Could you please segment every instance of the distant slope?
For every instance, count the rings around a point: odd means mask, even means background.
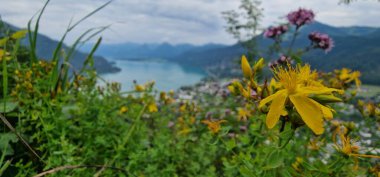
[[[42,34],[38,34],[37,39],[37,56],[42,59],[49,60],[51,59],[55,49],[59,42],[48,37]],[[117,72],[121,70],[115,66],[111,62],[107,61],[104,57],[98,56],[94,56],[94,66],[96,69],[98,73],[104,73]],[[84,62],[87,57],[87,54],[83,52],[76,50],[71,60],[70,64],[76,69],[78,69],[82,67]],[[21,29],[19,28],[14,26],[7,23],[6,24],[10,29],[15,30],[15,31]],[[27,38],[26,38],[22,40],[22,45],[29,46],[29,43]],[[63,49],[68,52],[69,48],[67,45],[63,45]]]
[[[189,44],[179,44],[175,45],[167,43],[148,44],[128,43],[123,43],[121,44],[104,44],[98,47],[96,54],[107,57],[119,59],[125,59],[148,58],[153,58],[170,59],[183,53],[190,51],[200,51],[207,50],[224,46],[219,44],[208,44],[200,46],[197,46]],[[90,51],[90,45],[86,45],[80,49],[83,51]]]
[[[309,41],[307,35],[311,32],[317,31],[329,34],[335,40],[335,46],[332,51],[326,54],[323,50],[315,50],[303,56],[304,61],[312,64],[313,67],[325,71],[330,71],[337,68],[348,67],[356,70],[360,70],[363,74],[362,78],[365,83],[372,84],[380,84],[380,57],[380,28],[362,27],[334,27],[317,22],[302,29],[298,38],[295,44],[296,48],[302,48],[309,44]],[[222,68],[227,68],[233,65],[237,58],[246,52],[244,48],[237,44],[231,46],[216,48],[204,51],[191,51],[178,55],[176,61],[180,63],[193,65],[205,68],[213,67],[218,64],[222,64]],[[257,36],[259,45],[261,50],[265,49],[273,42],[269,39],[263,38],[262,35]],[[286,41],[284,47],[290,42]],[[266,56],[267,61],[275,58],[268,59]]]

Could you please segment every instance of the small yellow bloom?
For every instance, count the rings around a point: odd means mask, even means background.
[[[251,115],[250,111],[247,111],[249,110],[243,108],[239,108],[238,111],[238,120],[241,121],[241,120],[246,121]]]
[[[137,84],[135,86],[135,91],[140,92],[144,91],[145,89],[145,87],[141,85]]]
[[[158,112],[158,110],[157,105],[153,102],[154,103],[150,103],[148,106],[148,111],[152,113],[154,112]]]
[[[119,111],[120,114],[126,113],[128,110],[129,109],[125,106],[122,106]]]
[[[241,59],[241,65],[244,77],[249,78],[251,78],[252,74],[252,70],[246,57],[243,55]]]
[[[179,109],[180,112],[185,112],[187,109],[187,104],[185,103],[181,105]]]
[[[12,34],[11,37],[12,38],[17,40],[18,39],[24,38],[26,35],[28,31],[29,30],[23,29],[25,30],[20,30]]]
[[[226,120],[212,121],[208,120],[204,120],[201,122],[207,125],[209,130],[214,133],[218,133],[220,131],[221,127],[221,125],[219,124],[226,122]]]
[[[236,93],[235,88],[233,85],[230,85],[227,87],[230,92],[230,93],[235,94]]]
[[[359,154],[359,149],[360,147],[356,145],[353,145],[349,136],[344,133],[344,131],[338,131],[338,133],[332,136],[334,136],[338,135],[338,136],[340,139],[340,144],[338,144],[335,140],[335,148],[340,152],[348,156],[358,157],[371,158],[379,158],[380,160],[380,156],[363,154]]]
[[[296,157],[296,160],[293,164],[292,162],[292,166],[297,172],[301,172],[302,171],[300,167],[303,162],[303,159],[300,157]]]

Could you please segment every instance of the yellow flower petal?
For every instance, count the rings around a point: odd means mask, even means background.
[[[259,108],[263,107],[264,105],[270,102],[277,97],[277,96],[286,92],[285,88],[284,90],[281,90],[277,92],[276,93],[269,96],[260,101],[259,106]]]
[[[323,133],[324,132],[323,121],[323,114],[320,107],[315,104],[314,104],[313,100],[304,95],[300,94],[296,94],[298,95],[293,95],[289,96],[289,97],[291,101],[294,105],[297,111],[300,115],[303,120],[306,124],[315,134],[319,135]]]
[[[328,120],[334,119],[333,118],[333,116],[332,109],[328,107],[323,105],[312,99],[310,100],[315,104],[320,107],[323,114],[323,117]]]
[[[345,92],[342,90],[337,89],[333,88],[323,87],[303,87],[299,89],[299,93],[310,94],[330,94],[334,92],[337,92],[341,94]]]
[[[268,128],[273,128],[276,124],[278,121],[280,117],[280,115],[284,114],[284,106],[287,96],[284,92],[280,92],[280,94],[274,94],[275,96],[271,104],[270,109],[267,115],[266,120],[266,124]]]

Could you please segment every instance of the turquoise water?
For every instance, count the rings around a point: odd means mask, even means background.
[[[204,77],[206,76],[206,73],[199,68],[178,65],[178,64],[172,62],[147,60],[143,61],[117,60],[110,60],[115,62],[117,67],[122,69],[119,73],[105,74],[101,75],[102,78],[108,81],[114,81],[122,83],[122,90],[124,91],[133,90],[133,80],[135,80],[140,84],[147,82],[152,80],[156,82],[155,86],[158,90],[167,91],[171,90],[171,89],[175,90],[185,85],[192,85],[200,81]]]

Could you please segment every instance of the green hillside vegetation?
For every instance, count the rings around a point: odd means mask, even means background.
[[[37,34],[37,41],[36,52],[39,58],[46,60],[52,60],[54,51],[59,44],[59,41],[54,40],[42,34]],[[111,73],[120,71],[120,68],[118,68],[104,58],[105,57],[98,56],[94,56],[94,65],[98,73]],[[73,53],[72,59],[70,62],[74,69],[78,70],[78,69],[82,68],[84,62],[88,54],[75,50]],[[4,36],[6,32],[11,33],[20,30],[20,28],[16,27],[5,22],[0,22],[0,36]],[[25,47],[29,47],[29,40],[27,36],[25,39],[21,40],[20,44]],[[65,52],[70,51],[70,47],[64,44],[63,44],[62,48]]]

